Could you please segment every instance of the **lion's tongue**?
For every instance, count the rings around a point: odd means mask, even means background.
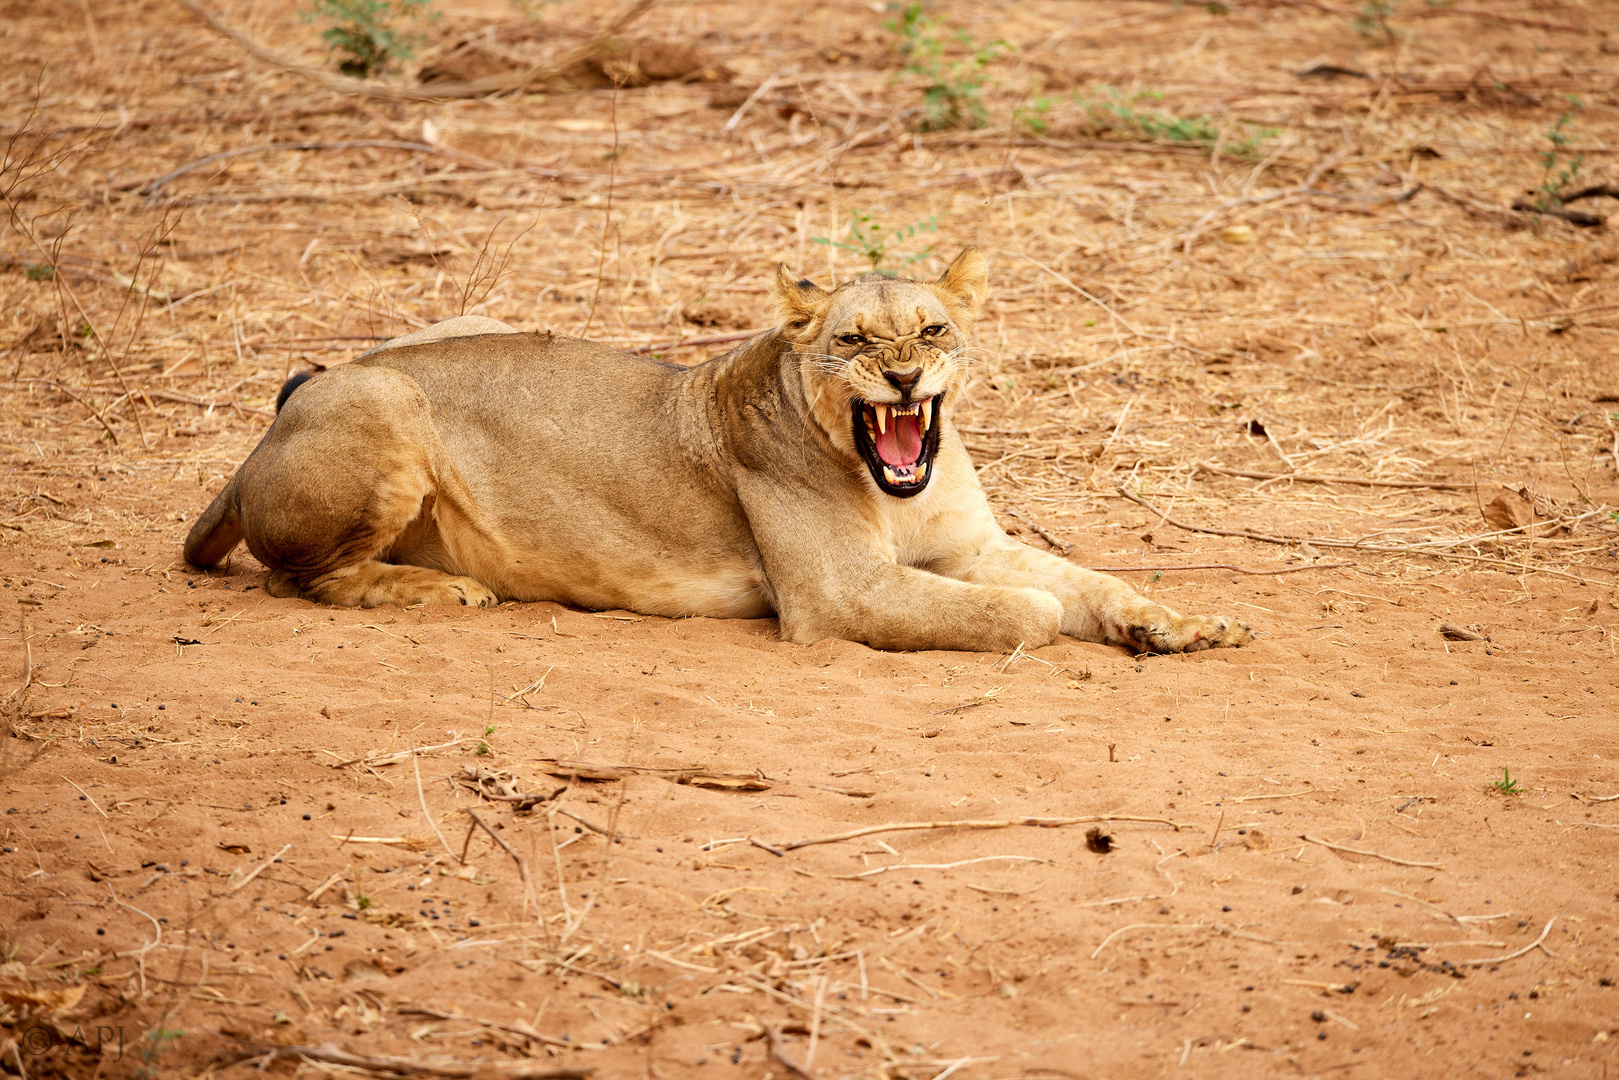
[[[917,415],[890,415],[886,432],[879,432],[874,443],[878,455],[884,463],[893,466],[907,466],[915,464],[920,459],[922,448],[922,434]]]

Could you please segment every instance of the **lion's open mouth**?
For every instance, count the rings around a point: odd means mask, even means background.
[[[919,494],[927,485],[940,440],[940,405],[942,394],[927,399],[906,404],[874,403],[855,399],[852,404],[855,443],[880,489],[893,496],[908,497]]]

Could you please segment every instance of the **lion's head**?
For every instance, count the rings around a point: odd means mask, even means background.
[[[987,263],[980,251],[969,246],[934,283],[870,275],[843,284],[830,293],[779,266],[773,294],[783,334],[801,358],[804,387],[814,415],[837,449],[864,462],[880,491],[905,499],[925,490],[939,445],[941,423],[963,381],[970,327],[979,314],[987,292]]]

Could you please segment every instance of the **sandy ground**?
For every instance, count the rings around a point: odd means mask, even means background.
[[[1237,566],[1123,573],[1174,608],[1240,615],[1260,633],[1251,648],[1155,658],[1070,640],[1019,654],[881,653],[853,643],[782,644],[774,621],[672,620],[527,603],[486,610],[335,610],[268,597],[250,556],[208,575],[179,562],[184,531],[266,429],[268,404],[286,371],[342,360],[354,343],[287,350],[261,335],[393,333],[441,315],[442,275],[369,195],[210,205],[207,193],[303,182],[286,172],[201,181],[166,284],[210,297],[152,310],[120,373],[149,394],[131,411],[102,354],[26,336],[58,303],[15,227],[4,235],[8,384],[0,426],[7,739],[0,743],[0,1070],[40,1078],[288,1074],[812,1078],[1619,1076],[1619,653],[1619,484],[1609,446],[1619,386],[1607,234],[1546,220],[1516,231],[1440,199],[1338,215],[1294,201],[1189,259],[1180,237],[1249,173],[1150,142],[1129,153],[1029,149],[1086,163],[1068,194],[1057,178],[980,209],[1009,152],[1003,115],[999,145],[889,133],[843,158],[840,184],[931,152],[973,184],[891,196],[890,222],[944,207],[940,253],[970,239],[998,252],[986,361],[959,416],[1003,524],[1035,546],[1055,540],[1086,566]],[[1509,21],[1614,23],[1613,5],[1483,5],[1500,16],[1392,47],[1350,30],[1350,14],[1284,9],[1158,24],[1160,4],[1095,4],[1099,29],[1074,28],[1096,69],[1165,80],[1151,57],[1195,57],[1176,108],[1203,111],[1252,55],[1281,70],[1314,56],[1437,79],[1483,48],[1540,97],[1480,96],[1302,106],[1326,140],[1352,119],[1370,145],[1339,187],[1416,166],[1419,136],[1445,156],[1427,165],[1501,215],[1568,83],[1602,85],[1607,43]],[[739,152],[729,192],[629,193],[596,332],[627,347],[687,335],[754,324],[768,267],[872,195],[815,179],[814,225]],[[93,3],[88,22],[13,8],[12,38],[32,63],[53,50],[118,92],[136,120],[205,109],[348,106],[244,59],[182,12]],[[111,321],[135,250],[164,207],[107,193],[226,145],[280,137],[219,122],[127,128],[61,189],[108,240],[73,281],[93,316]],[[702,41],[755,88],[769,64],[849,48],[871,102],[912,92],[882,66],[880,16],[835,4],[775,45],[753,12],[687,4],[648,26]],[[545,245],[597,255],[601,185],[568,181],[487,311],[526,326],[583,328],[590,272],[545,277]],[[602,151],[604,90],[486,106]],[[721,225],[695,227],[681,279],[656,276],[670,197],[687,217],[776,222],[749,252]],[[1103,286],[1158,351],[1125,351],[1099,311],[1005,247]],[[979,37],[1072,19],[1071,6],[949,6]],[[1552,535],[1494,537],[1479,513],[1505,486],[1531,491]],[[322,137],[365,138],[421,124],[423,106],[378,105],[332,118]],[[513,195],[503,173],[470,200],[422,183],[428,212],[459,228]],[[1268,534],[1451,546],[1388,552],[1274,543],[1176,529],[1174,521]],[[1452,484],[1456,490],[1272,481],[1198,470],[1198,461],[1233,469]],[[1599,173],[1618,131],[1611,97],[1592,92],[1579,135]],[[673,97],[710,93],[689,85],[622,94],[626,129],[645,132]],[[655,138],[717,140],[731,109],[683,114]],[[59,125],[117,110],[88,89],[44,100]],[[780,109],[755,117],[755,142],[813,131]],[[1383,260],[1351,273],[1304,262],[1373,245]],[[293,16],[253,25],[321,57]],[[659,165],[668,146],[637,143],[624,168]],[[997,85],[994,108],[1008,114],[1024,91]],[[1245,117],[1292,109],[1260,95]],[[1117,495],[1128,476],[1155,512]],[[1136,241],[1169,253],[1132,265]]]

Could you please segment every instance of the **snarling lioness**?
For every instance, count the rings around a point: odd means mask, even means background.
[[[1059,633],[1144,650],[1173,652],[1247,643],[1248,628],[1227,618],[1184,616],[1143,598],[1123,582],[1016,543],[997,526],[950,415],[963,386],[968,333],[987,293],[986,260],[967,248],[935,283],[867,276],[827,292],[779,268],[773,292],[781,326],[689,370],[561,335],[521,333],[491,319],[464,316],[398,339],[293,389],[263,440],[190,531],[183,554],[195,566],[217,565],[241,539],[270,570],[269,593],[341,606],[464,604],[549,600],[594,610],[621,609],[666,616],[779,617],[782,638],[801,644],[837,636],[885,649],[1005,650],[1049,644]]]

